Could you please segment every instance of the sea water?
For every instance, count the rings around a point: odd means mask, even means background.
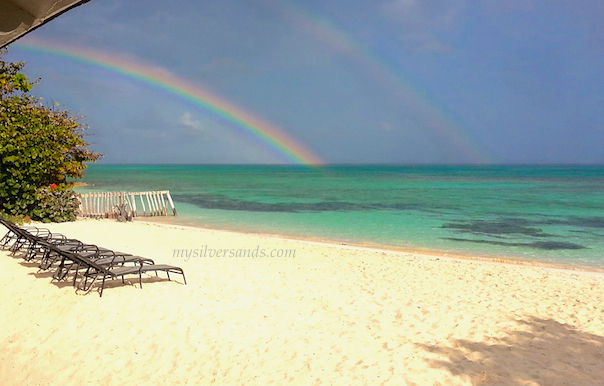
[[[293,237],[326,240],[341,243],[433,252],[452,255],[467,255],[599,268],[604,268],[604,166],[407,166],[371,165],[306,167],[301,166],[118,165],[91,165],[82,181],[91,185],[77,189],[81,192],[171,190],[179,215],[169,221],[182,224],[240,231],[276,234]]]

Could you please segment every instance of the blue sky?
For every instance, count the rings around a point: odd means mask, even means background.
[[[277,0],[221,1],[92,0],[33,32],[31,36],[129,57],[166,70],[196,85],[202,85],[223,99],[275,125],[328,163],[604,163],[604,12],[604,2],[593,0],[424,1],[414,0],[364,1],[327,0],[298,2]],[[27,61],[26,74],[43,80],[33,92],[81,116],[90,127],[92,149],[106,154],[103,163],[283,163],[277,153],[246,138],[232,125],[218,120],[199,106],[115,73],[68,60],[22,50],[13,45],[6,59]]]

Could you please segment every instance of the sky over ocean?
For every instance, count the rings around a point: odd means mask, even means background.
[[[78,7],[9,46],[8,60],[27,62],[26,75],[43,80],[33,93],[85,117],[82,121],[90,125],[92,149],[105,153],[104,163],[604,163],[604,146],[604,28],[601,21],[604,5],[601,1],[556,2],[541,0],[495,2],[491,1],[288,1],[268,0],[208,2],[177,1],[103,0]],[[101,56],[135,67],[134,73],[125,73],[98,62]],[[173,91],[188,88],[198,91],[196,99]],[[51,47],[47,51],[31,49],[32,45]],[[167,81],[163,88],[152,82],[160,79]],[[152,71],[151,79],[145,79],[143,70]]]

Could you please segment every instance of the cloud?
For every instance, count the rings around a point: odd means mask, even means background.
[[[178,123],[181,127],[184,127],[192,130],[196,132],[201,132],[201,133],[205,132],[204,123],[203,125],[202,121],[198,121],[194,120],[191,113],[190,112],[186,112],[179,118]]]

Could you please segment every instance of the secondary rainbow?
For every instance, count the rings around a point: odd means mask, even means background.
[[[52,41],[27,38],[13,44],[20,49],[69,59],[85,64],[102,68],[151,85],[160,90],[192,102],[202,107],[216,116],[229,122],[242,131],[252,136],[267,146],[283,159],[294,163],[308,165],[323,165],[323,161],[303,146],[295,141],[275,126],[236,107],[208,91],[198,86],[193,86],[184,80],[159,67],[154,67],[144,63],[140,60],[90,49],[63,45]]]
[[[400,66],[390,61],[361,41],[355,38],[326,13],[311,13],[301,3],[290,0],[267,0],[276,9],[282,11],[282,16],[289,19],[292,25],[309,35],[317,41],[330,47],[335,51],[357,63],[369,75],[386,89],[390,90],[393,96],[412,112],[420,126],[442,153],[442,161],[447,162],[455,161],[461,154],[468,163],[487,163],[492,162],[492,157],[488,152],[465,126],[460,118],[451,113],[432,95],[418,84],[411,81],[411,77],[405,74]],[[450,153],[450,160],[446,153]]]

